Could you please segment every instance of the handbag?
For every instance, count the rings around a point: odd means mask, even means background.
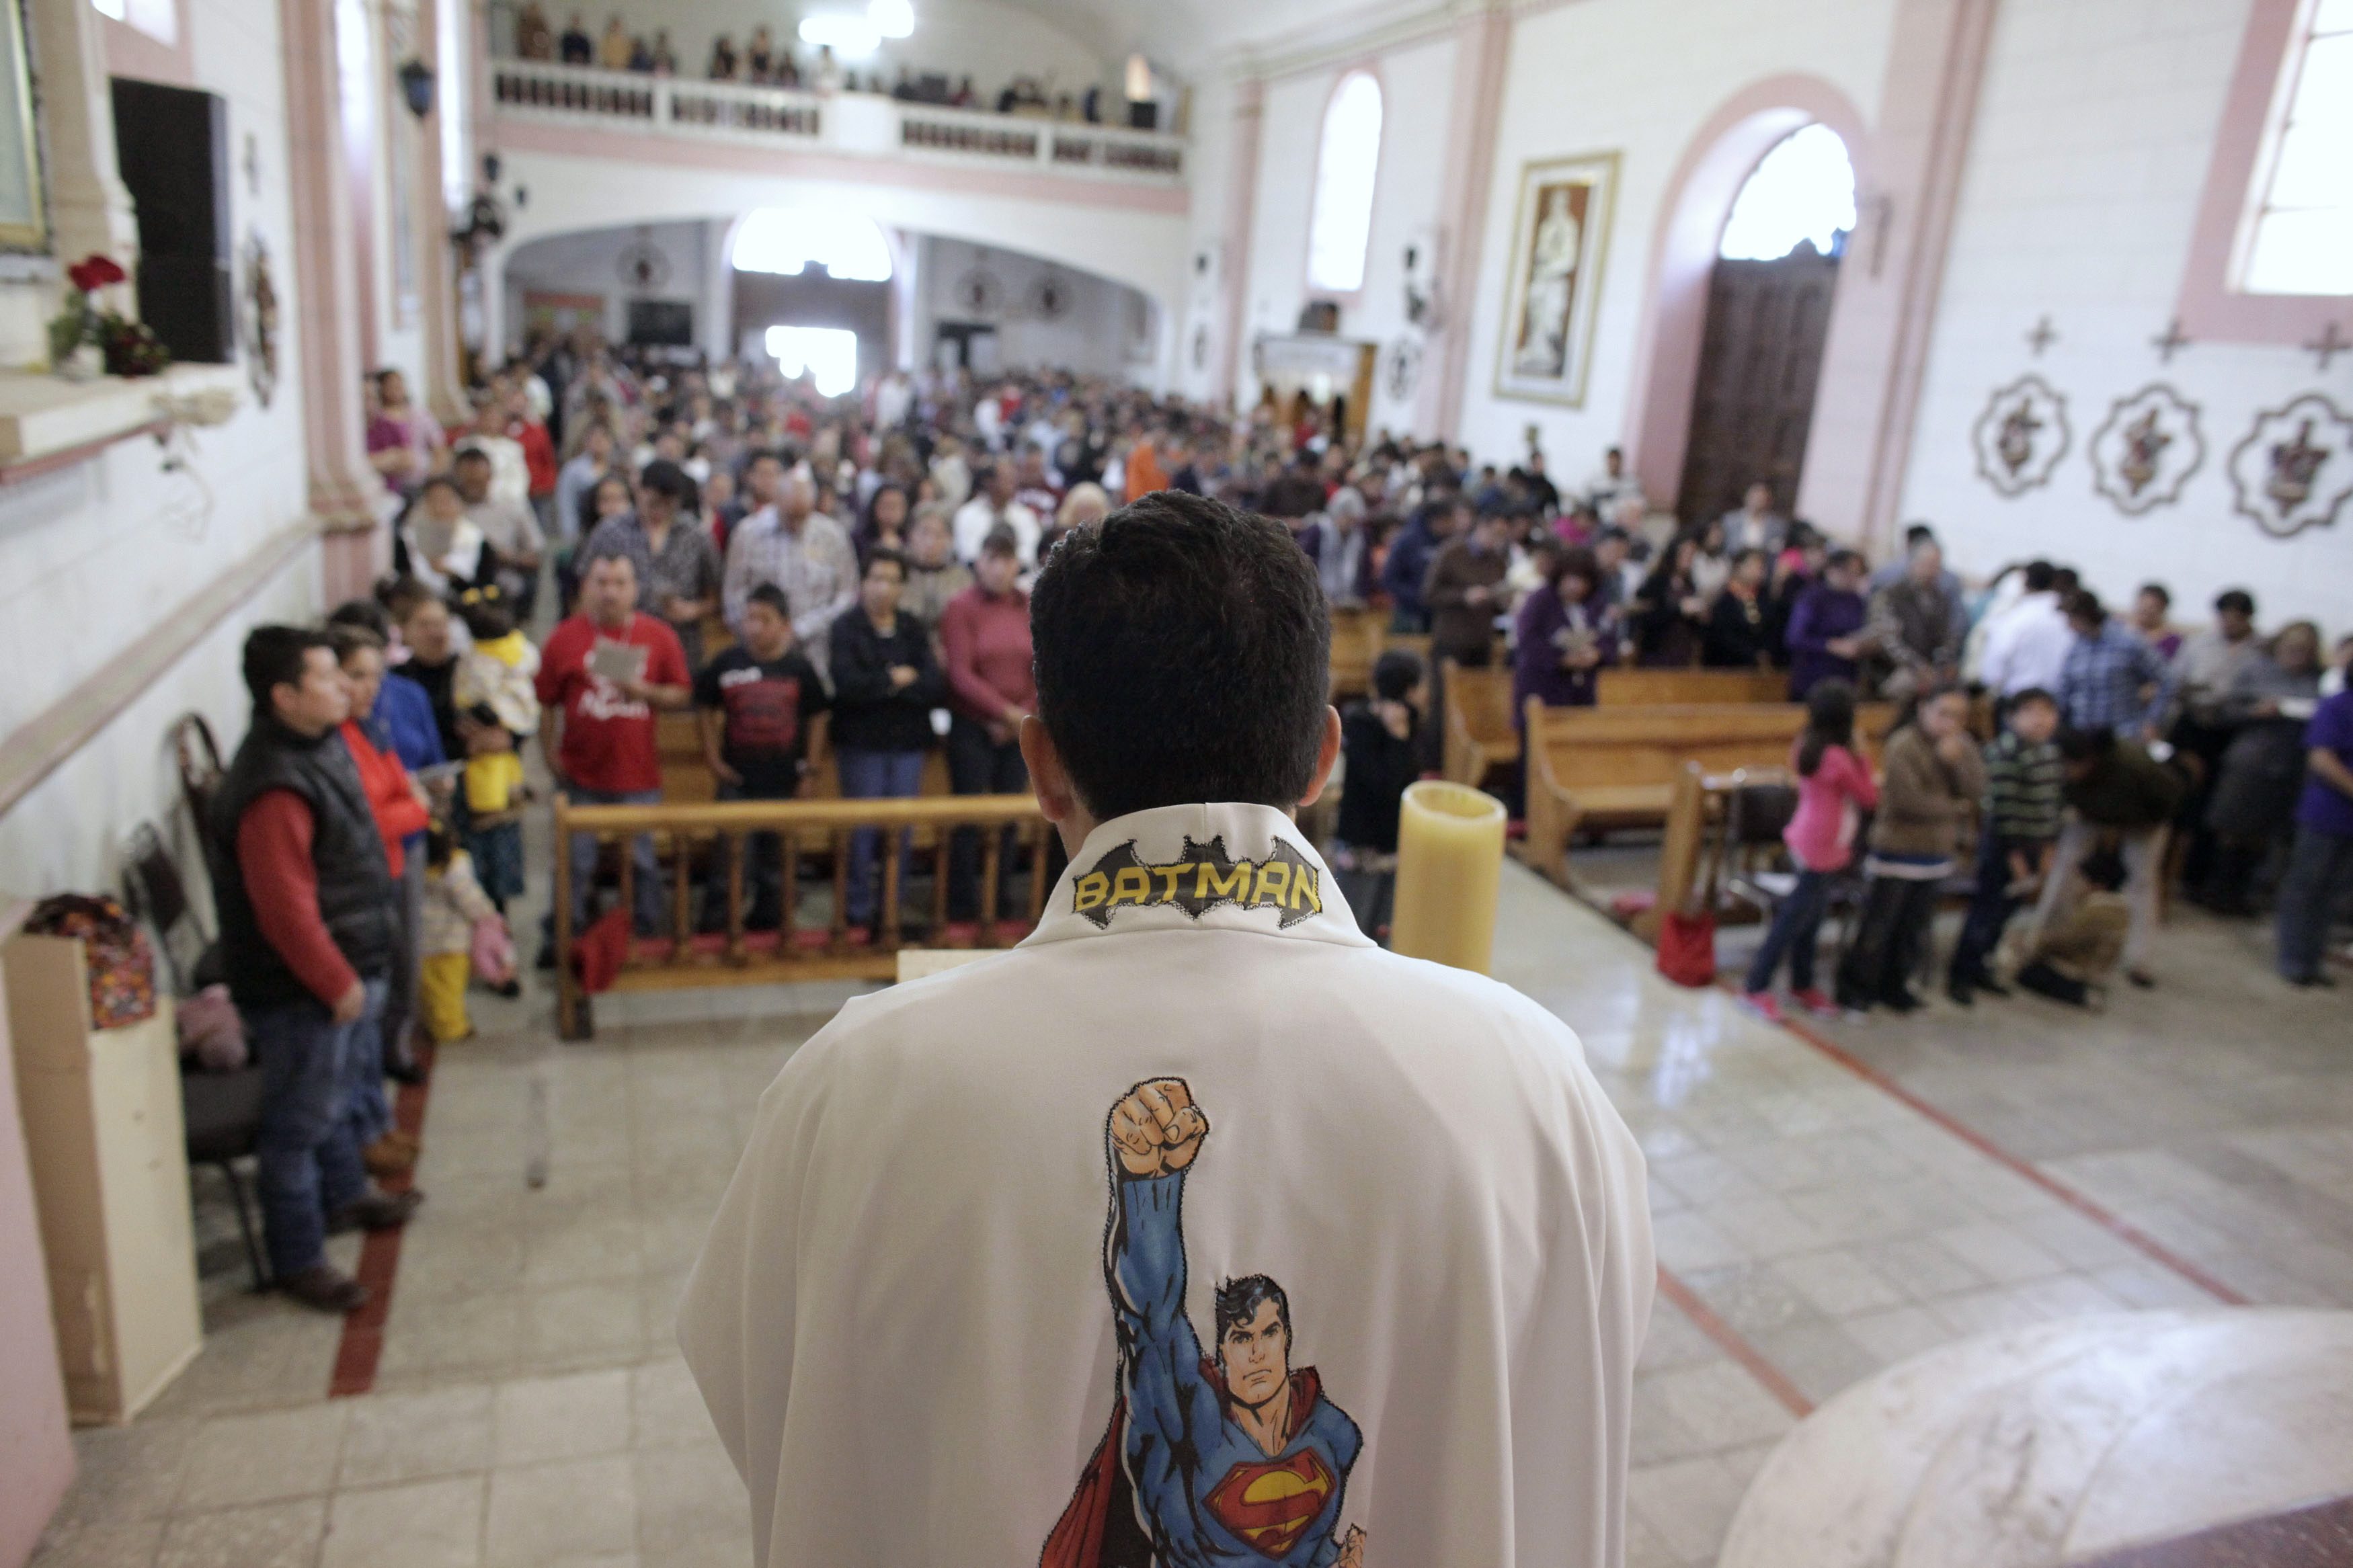
[[[1698,989],[1714,984],[1718,971],[1714,942],[1717,921],[1712,911],[1667,910],[1662,918],[1657,942],[1656,967],[1662,975],[1679,984]]]
[[[515,952],[513,942],[502,919],[494,914],[474,921],[470,931],[470,966],[475,975],[491,985],[502,985],[512,980],[515,973]]]
[[[1703,872],[1694,876],[1690,893],[1682,907],[1662,910],[1656,947],[1656,968],[1661,974],[1678,984],[1693,988],[1711,987],[1717,978],[1715,942],[1719,881],[1731,825],[1728,811],[1718,833],[1712,836]]]
[[[58,894],[41,900],[22,928],[28,933],[79,939],[84,947],[93,1029],[110,1029],[141,1022],[153,1016],[156,1009],[153,952],[143,932],[118,900],[101,895]]]

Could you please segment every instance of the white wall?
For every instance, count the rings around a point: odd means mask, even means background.
[[[544,153],[511,151],[505,155],[512,182],[528,187],[531,200],[513,217],[507,244],[491,257],[491,268],[501,271],[533,239],[623,222],[659,224],[771,205],[861,214],[889,229],[932,235],[1048,257],[1073,269],[1130,285],[1168,306],[1184,300],[1189,222],[1186,213],[1131,205],[1091,205],[1085,183],[1073,181],[1073,199],[1067,202],[998,194],[983,174],[912,165],[922,179],[861,181],[793,174],[786,163],[771,174],[752,174],[725,169],[590,159]],[[518,339],[521,324],[504,318],[496,326],[501,342]],[[1163,331],[1159,354],[1173,355],[1174,330]],[[1164,307],[1158,319],[1168,324],[1174,312]]]
[[[927,363],[934,342],[934,324],[941,321],[984,320],[996,326],[1000,363],[1004,368],[1058,367],[1118,379],[1147,380],[1157,356],[1157,337],[1145,339],[1141,354],[1136,351],[1132,313],[1143,300],[1137,290],[1040,257],[926,236],[918,244],[916,350]],[[1001,306],[993,316],[973,317],[955,300],[957,283],[976,268],[984,268],[1000,285]],[[1027,307],[1032,289],[1050,272],[1062,284],[1069,306],[1056,320],[1042,320]]]
[[[1018,74],[1036,77],[1051,91],[1082,95],[1088,86],[1100,84],[1116,96],[1119,64],[1031,9],[992,0],[924,0],[917,8],[915,32],[906,40],[887,40],[875,57],[843,61],[863,82],[879,68],[891,82],[902,62],[916,75],[941,72],[954,80],[972,73],[976,89],[989,100]],[[839,3],[780,7],[755,0],[697,0],[691,5],[634,0],[627,5],[596,5],[586,8],[586,31],[600,40],[607,17],[618,11],[627,25],[651,38],[654,27],[667,27],[683,75],[701,77],[707,70],[711,42],[721,32],[732,36],[740,55],[754,28],[765,23],[776,45],[792,48],[805,75],[813,69],[817,51],[798,39],[799,18],[817,10],[849,10]],[[568,5],[547,5],[546,12],[560,36],[573,10]]]
[[[1370,63],[1384,89],[1381,146],[1364,285],[1353,300],[1342,300],[1341,337],[1384,344],[1417,331],[1407,321],[1404,306],[1404,252],[1410,242],[1427,242],[1440,220],[1456,45],[1449,36],[1385,52]],[[1248,344],[1261,333],[1282,335],[1294,331],[1302,305],[1320,294],[1305,285],[1315,163],[1326,106],[1344,72],[1334,68],[1284,78],[1267,84],[1261,139],[1238,395],[1247,404],[1255,401],[1259,388],[1249,370]],[[1367,427],[1411,429],[1414,400],[1395,401],[1377,378]]]
[[[1985,574],[2009,560],[2042,553],[2073,563],[2105,597],[2125,596],[2145,579],[2167,582],[2184,617],[2200,618],[2217,589],[2240,584],[2256,594],[2264,625],[2309,615],[2333,635],[2353,630],[2353,516],[2281,542],[2234,512],[2224,461],[2262,410],[2316,389],[2353,406],[2353,358],[2321,372],[2311,354],[2291,347],[2197,342],[2163,365],[2151,343],[2173,317],[2206,168],[2249,10],[2248,0],[2070,0],[2064,5],[2007,5],[2000,14],[1958,208],[1905,486],[1905,513],[1936,522],[1963,570]],[[2085,446],[2114,401],[2159,379],[2202,408],[2207,457],[2176,504],[2130,519],[2096,493]],[[2031,369],[2065,395],[2074,443],[2047,485],[2007,501],[1977,476],[1970,432],[1992,392]],[[2038,360],[2024,337],[2045,312],[2060,337]]]
[[[1598,466],[1601,449],[1628,437],[1636,417],[1628,405],[1636,340],[1666,184],[1694,138],[1719,107],[1744,87],[1783,72],[1815,75],[1842,91],[1869,121],[1877,115],[1891,37],[1894,0],[1683,0],[1668,9],[1644,0],[1588,0],[1523,16],[1516,22],[1511,48],[1471,332],[1461,439],[1483,458],[1510,458],[1520,453],[1522,428],[1535,423],[1556,471],[1578,478]],[[1612,150],[1621,153],[1620,183],[1602,273],[1591,374],[1583,407],[1496,397],[1493,390],[1519,175],[1525,162]],[[2079,0],[2017,0],[2007,10],[2072,11]]]
[[[523,328],[523,294],[535,290],[603,295],[607,302],[603,331],[609,342],[626,342],[629,300],[637,298],[687,301],[694,306],[697,340],[708,342],[719,304],[712,289],[713,224],[696,221],[674,221],[638,226],[608,227],[546,237],[518,248],[508,262],[505,279],[507,336],[520,340]],[[621,275],[620,263],[642,240],[660,251],[670,264],[667,279],[659,287],[641,293]]]
[[[1239,84],[1229,76],[1219,76],[1198,85],[1190,100],[1190,139],[1187,154],[1190,210],[1181,293],[1173,300],[1176,351],[1170,375],[1170,390],[1191,400],[1216,401],[1232,390],[1217,384],[1219,346],[1226,331],[1224,280],[1227,268],[1240,264],[1244,237],[1228,233],[1232,183],[1236,176],[1237,143],[1232,124]]]
[[[233,173],[230,206],[237,245],[258,231],[269,247],[280,301],[280,381],[271,407],[257,407],[248,390],[228,425],[195,433],[196,453],[185,473],[165,473],[156,443],[144,437],[110,446],[93,460],[0,490],[0,743],[142,637],[171,623],[177,609],[304,514],[306,484],[297,335],[301,325],[292,258],[280,47],[276,0],[191,0],[187,8],[196,84],[227,97]],[[242,732],[235,648],[251,620],[318,613],[318,552],[307,549],[247,606],[163,676],[129,710],[0,820],[0,876],[12,892],[95,885],[116,846],[138,820],[166,816],[177,791],[156,757],[168,720],[190,705],[209,712],[229,744]],[[260,195],[248,187],[241,156],[248,132],[259,145]]]

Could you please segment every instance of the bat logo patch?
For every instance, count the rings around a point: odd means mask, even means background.
[[[1279,928],[1287,928],[1322,911],[1319,869],[1287,841],[1275,837],[1263,859],[1235,861],[1229,855],[1220,834],[1203,845],[1187,837],[1179,858],[1167,864],[1142,862],[1132,839],[1113,848],[1073,882],[1073,910],[1104,930],[1122,908],[1174,907],[1195,920],[1212,908],[1228,903],[1243,910],[1277,910]]]

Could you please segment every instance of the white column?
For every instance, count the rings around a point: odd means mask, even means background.
[[[108,255],[132,272],[137,250],[137,225],[131,197],[119,174],[111,93],[99,16],[86,0],[31,0],[34,73],[39,84],[41,121],[45,133],[54,249],[61,263],[69,263],[93,253]],[[127,313],[136,313],[130,284],[117,287],[111,303]]]

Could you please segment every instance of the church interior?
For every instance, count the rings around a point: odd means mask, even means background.
[[[799,1568],[681,1349],[680,1301],[780,1072],[837,1020],[1018,947],[1057,914],[1150,901],[1152,867],[1089,875],[1041,810],[1024,752],[1039,706],[1028,593],[1072,538],[1168,489],[1276,520],[1305,550],[1324,597],[1339,768],[1295,819],[1307,856],[1241,865],[1221,920],[1335,913],[1394,952],[1484,973],[1564,1026],[1641,1154],[1656,1285],[1621,1420],[1598,1412],[1612,1517],[1537,1561],[1630,1568],[2130,1568],[2353,1563],[2353,0],[10,0],[0,42],[0,1568]],[[1402,1480],[1371,1425],[1345,1535],[1149,1562],[1393,1563]],[[995,1530],[912,1557],[881,1520],[866,1563],[1004,1563]],[[1077,1475],[1112,1403],[1107,1355],[1076,1436],[1038,1463]],[[1366,1417],[1366,1374],[1324,1346],[1303,1291],[1297,1330]],[[341,1155],[290,1170],[288,1125],[314,1110]],[[1104,1543],[1041,1563],[1138,1564]]]

